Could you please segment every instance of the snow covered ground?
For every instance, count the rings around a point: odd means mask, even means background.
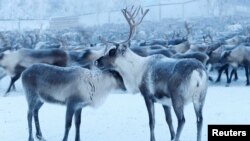
[[[149,141],[148,115],[142,98],[139,94],[135,95],[123,94],[111,94],[103,105],[97,109],[89,108],[83,109],[82,115],[81,136],[82,140],[89,141]],[[250,114],[249,110],[250,104],[250,87],[244,86],[245,80],[244,76],[240,74],[241,78],[237,83],[235,82],[229,87],[225,87],[224,82],[225,80],[219,84],[211,84],[208,90],[206,102],[204,108],[204,123],[202,137],[202,141],[207,141],[207,124],[250,124]],[[22,87],[21,82],[18,80],[16,92],[11,92],[9,97],[0,97],[0,141],[24,141],[28,139],[28,132],[26,116],[27,106]],[[62,140],[64,130],[65,108],[64,106],[48,104],[44,104],[40,111],[40,122],[44,137],[49,141],[57,141]],[[181,137],[181,141],[195,141],[196,133],[196,120],[192,104],[189,104],[185,109],[186,124],[185,125]],[[156,125],[155,132],[157,141],[170,141],[170,135],[167,124],[166,124],[162,107],[158,104],[156,104]],[[9,78],[6,77],[0,81],[0,89],[1,95],[4,93],[9,83]],[[69,141],[74,140],[75,129],[73,124],[69,137]],[[177,125],[176,117],[172,110],[172,115],[174,122],[175,129]]]

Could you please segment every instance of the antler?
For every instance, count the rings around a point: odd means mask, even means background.
[[[100,41],[106,44],[110,44],[108,43],[115,44],[121,44],[126,43],[130,41],[134,33],[135,33],[136,27],[137,26],[143,21],[143,19],[148,12],[149,10],[150,9],[146,9],[145,12],[141,6],[137,8],[136,7],[135,9],[133,5],[130,9],[129,11],[128,8],[122,9],[121,11],[123,14],[126,20],[129,25],[129,34],[128,38],[124,41],[119,43],[105,40],[104,38],[100,37],[99,38]],[[140,12],[141,14],[141,15],[139,18],[138,16]],[[137,22],[136,20],[137,18]]]
[[[128,40],[126,40],[120,43],[128,43],[126,42],[130,41],[136,30],[136,26],[138,26],[143,20],[146,14],[148,13],[149,9],[145,9],[147,10],[145,12],[142,7],[134,8],[134,6],[132,6],[129,12],[127,8],[121,10],[126,20],[129,25],[130,31],[129,30],[129,35],[127,39]],[[141,13],[141,17],[138,18],[139,13]],[[136,17],[139,20],[137,21],[136,22]]]
[[[68,51],[68,47],[64,40],[62,38],[58,37],[57,40],[58,42],[59,40],[60,48],[61,48],[66,51],[67,49]]]
[[[104,52],[105,54],[108,49],[108,44],[112,44],[116,45],[118,43],[114,42],[105,40],[103,37],[99,36],[98,39],[106,45]]]
[[[204,37],[203,35],[203,39],[204,43],[208,43],[209,42],[205,40],[207,39],[208,37],[210,41],[213,42],[213,38],[209,32],[208,35],[207,33]]]
[[[106,45],[111,44],[118,44],[116,42],[108,41],[103,38],[104,37],[99,36],[98,39],[103,43]]]
[[[186,20],[184,25],[187,32],[186,38],[187,36],[187,39],[189,35],[190,35],[192,31],[192,26],[189,25],[187,21]]]

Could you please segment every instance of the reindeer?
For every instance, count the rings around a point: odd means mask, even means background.
[[[60,66],[66,66],[67,64],[68,57],[65,51],[64,51],[60,49],[43,49],[39,50],[27,49],[24,48],[16,51],[6,51],[2,53],[0,53],[0,66],[5,69],[10,76],[11,76],[11,81],[9,86],[5,94],[6,97],[8,93],[9,93],[15,82],[20,78],[21,74],[25,69],[33,64],[38,63],[45,63]]]
[[[233,36],[233,37],[226,40],[225,41],[226,44],[233,45],[239,45],[243,42],[247,41],[249,39],[245,36],[241,36],[237,35],[235,36]]]
[[[235,72],[239,65],[243,65],[245,67],[246,83],[247,86],[250,85],[249,75],[250,63],[250,59],[249,55],[250,51],[250,47],[244,46],[245,45],[240,45],[236,47],[230,50],[229,50],[222,52],[221,57],[222,60],[228,63],[232,66],[233,66],[233,69]],[[232,76],[230,76],[230,80],[229,83],[231,82]]]
[[[221,46],[219,47],[214,50],[212,50],[210,49],[207,54],[208,54],[209,58],[208,62],[207,63],[207,64],[211,64],[212,65],[217,69],[218,73],[218,74],[217,78],[215,82],[220,82],[222,73],[225,72],[227,81],[227,86],[231,81],[231,79],[233,75],[235,76],[235,80],[239,79],[238,78],[238,75],[236,70],[234,68],[231,72],[229,77],[229,67],[230,67],[228,63],[222,59],[221,60],[221,56],[222,52],[226,49],[224,48],[228,48],[229,47]]]
[[[108,52],[102,57],[98,59],[96,63],[99,68],[106,69],[115,69],[122,77],[127,90],[133,93],[141,93],[145,101],[149,117],[150,137],[150,141],[155,141],[154,129],[155,127],[155,118],[154,103],[162,103],[165,114],[167,123],[168,123],[171,136],[171,140],[179,141],[180,136],[185,122],[184,109],[184,105],[191,101],[193,102],[197,120],[197,141],[201,141],[201,136],[203,120],[202,112],[207,90],[208,80],[208,76],[204,65],[200,62],[194,59],[180,59],[178,60],[166,57],[162,55],[155,55],[144,57],[142,57],[136,54],[126,45],[132,37],[135,31],[135,27],[140,24],[144,16],[147,14],[148,10],[145,12],[140,8],[142,16],[136,22],[134,14],[139,9],[129,11],[127,8],[122,10],[122,12],[130,27],[128,39],[119,43],[113,42],[114,45],[110,45]],[[178,120],[178,125],[176,135],[173,127],[171,113],[171,106],[173,106],[175,112]]]
[[[75,141],[80,141],[80,132],[81,114],[82,108],[88,106],[95,107],[100,105],[111,91],[111,90],[120,89],[125,90],[125,87],[121,78],[119,74],[113,71],[106,70],[102,71],[98,69],[91,70],[83,68],[78,66],[72,67],[62,67],[54,66],[46,64],[35,64],[25,70],[22,75],[22,81],[28,105],[28,114],[27,112],[28,119],[29,137],[29,141],[34,141],[32,133],[32,118],[34,117],[36,128],[36,137],[40,140],[44,140],[40,127],[38,115],[39,110],[44,102],[66,105],[67,109],[66,112],[65,131],[63,141],[67,141],[69,131],[71,127],[73,114],[75,117],[75,122],[76,130]]]
[[[184,53],[190,49],[190,44],[188,40],[190,38],[192,30],[192,26],[190,26],[186,21],[184,25],[186,32],[186,34],[184,38],[183,37],[183,42],[180,43],[176,45],[169,45],[168,47],[174,50],[178,53]]]

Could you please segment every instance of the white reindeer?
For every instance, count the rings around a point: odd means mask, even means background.
[[[155,141],[154,129],[155,127],[155,118],[154,103],[157,102],[162,104],[164,109],[167,123],[168,123],[171,135],[171,140],[179,141],[180,136],[185,122],[184,111],[184,106],[191,101],[193,104],[197,119],[197,141],[201,141],[201,136],[203,120],[202,112],[207,90],[208,75],[204,66],[201,62],[195,59],[174,59],[168,58],[162,55],[154,55],[146,57],[141,57],[136,54],[126,45],[132,36],[135,30],[135,28],[141,21],[145,15],[146,12],[142,12],[142,17],[139,22],[135,21],[135,18],[132,13],[136,13],[136,10],[130,12],[126,9],[121,10],[130,26],[130,33],[128,39],[121,43],[115,43],[115,46],[111,46],[105,56],[98,59],[97,62],[98,67],[105,69],[114,69],[121,75],[128,90],[134,93],[140,92],[144,98],[148,110],[150,131],[150,141]],[[178,125],[176,135],[173,128],[171,114],[171,107],[172,105],[178,120]]]

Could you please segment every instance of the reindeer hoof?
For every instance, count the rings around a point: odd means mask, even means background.
[[[36,136],[39,141],[47,141],[40,135],[38,135]]]
[[[219,83],[220,81],[221,80],[216,80],[215,83]]]
[[[8,93],[6,93],[2,96],[5,97],[6,97],[10,94]]]
[[[41,141],[47,141],[43,138],[37,140]]]
[[[28,141],[34,141],[34,138],[32,137],[30,137]]]
[[[231,85],[228,83],[224,86],[229,87]]]
[[[249,86],[250,84],[248,83],[246,83],[246,86]]]
[[[212,77],[210,76],[208,77],[209,81],[213,82],[214,81]]]

